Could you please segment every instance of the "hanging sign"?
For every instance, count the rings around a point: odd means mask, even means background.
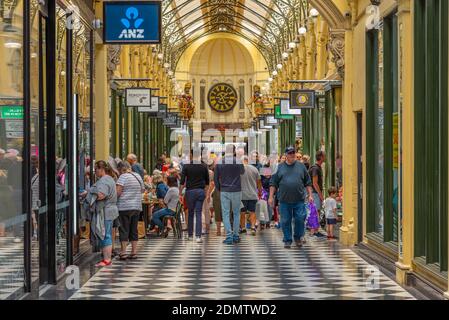
[[[275,119],[285,119],[290,120],[294,119],[294,116],[292,115],[286,114],[282,114],[281,110],[281,106],[279,105],[275,105],[275,111],[274,115]]]
[[[24,112],[23,110],[23,106],[14,106],[8,105],[6,106],[0,106],[0,118],[3,119],[19,119],[17,120],[23,119]]]
[[[153,112],[159,112],[159,97],[157,96],[152,96],[151,99],[151,108],[156,111]]]
[[[289,115],[293,116],[297,115],[301,115],[302,112],[301,109],[291,109],[290,106],[290,100],[286,99],[282,99],[280,102],[281,110],[281,114],[284,115]]]
[[[104,2],[104,43],[124,44],[161,43],[161,2],[157,1],[111,1],[109,2]]]
[[[126,106],[129,107],[147,107],[151,108],[151,89],[145,88],[128,88],[127,87],[125,96],[126,98]],[[158,112],[156,111],[147,111],[150,112]]]
[[[265,124],[268,125],[273,125],[275,126],[279,124],[278,118],[277,120],[274,116],[275,115],[266,115],[265,118]]]
[[[173,127],[178,125],[178,115],[175,113],[167,112],[165,118],[163,118],[163,125],[167,126],[168,127]]]
[[[167,111],[167,105],[165,104],[160,104],[159,106],[159,110],[157,116],[157,118],[164,119],[166,117]]]
[[[315,107],[315,91],[313,90],[291,90],[290,93],[290,108],[289,108],[291,111],[301,109],[314,109]]]

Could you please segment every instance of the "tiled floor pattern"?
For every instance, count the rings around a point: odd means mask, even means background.
[[[191,241],[175,239],[171,237],[165,239],[155,238],[144,240],[139,253],[139,259],[123,261],[114,260],[113,265],[101,269],[79,290],[69,299],[191,299],[195,300],[208,299],[243,299],[247,300],[266,299],[330,299],[334,300],[363,299],[382,299],[391,300],[414,299],[412,295],[383,274],[375,271],[361,258],[351,250],[343,247],[335,241],[308,239],[303,248],[283,249],[281,230],[271,229],[262,231],[257,236],[243,235],[241,244],[229,246],[222,244],[223,237],[210,235],[200,244]]]

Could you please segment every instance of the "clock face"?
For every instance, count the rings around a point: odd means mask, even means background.
[[[210,107],[214,110],[218,112],[226,112],[232,110],[235,106],[237,102],[237,93],[235,89],[231,85],[224,83],[220,83],[213,86],[210,90],[208,94],[208,100]]]

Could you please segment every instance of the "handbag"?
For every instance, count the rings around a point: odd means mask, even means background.
[[[264,222],[269,222],[268,207],[267,201],[261,199],[260,201],[259,199],[256,205],[256,214],[257,220]]]

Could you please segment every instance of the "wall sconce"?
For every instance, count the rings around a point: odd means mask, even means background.
[[[283,65],[279,63],[278,65],[277,63],[277,69],[281,70],[283,66]]]
[[[299,28],[298,33],[301,35],[303,35],[307,33],[307,29],[303,26]]]
[[[288,59],[289,54],[286,52],[282,53],[283,60],[284,58],[285,60]]]
[[[316,18],[319,14],[318,10],[314,8],[313,7],[310,11],[310,13],[309,11],[311,17]]]
[[[159,60],[162,60],[163,58],[163,54],[161,53],[160,52],[157,56]]]

